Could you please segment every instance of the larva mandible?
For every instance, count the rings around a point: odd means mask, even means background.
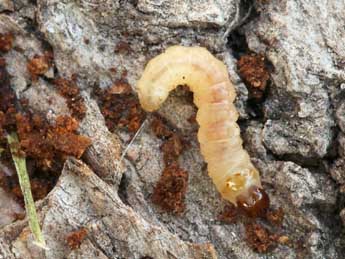
[[[137,84],[139,99],[142,106],[146,111],[154,111],[165,101],[169,93],[179,85],[187,85],[194,94],[194,102],[198,108],[197,119],[199,125],[198,138],[202,155],[208,164],[208,172],[218,190],[226,200],[245,209],[250,214],[254,215],[269,205],[269,198],[262,188],[259,173],[253,165],[247,152],[243,149],[239,126],[237,124],[238,114],[233,103],[236,96],[234,87],[230,81],[228,75],[227,67],[210,53],[206,48],[194,47],[172,46],[163,53],[150,60]]]

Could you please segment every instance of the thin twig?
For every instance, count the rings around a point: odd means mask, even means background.
[[[7,139],[15,166],[18,176],[20,186],[23,194],[25,205],[26,213],[28,218],[29,226],[34,236],[35,240],[35,244],[43,248],[46,248],[45,240],[42,234],[38,220],[34,201],[32,195],[29,177],[27,171],[26,162],[26,158],[18,156],[18,148],[19,142],[17,134],[14,132],[7,135]]]
[[[132,145],[135,140],[136,139],[143,128],[145,126],[147,119],[144,120],[144,121],[133,137],[127,146],[124,150],[120,158],[119,163],[121,163],[129,149]]]

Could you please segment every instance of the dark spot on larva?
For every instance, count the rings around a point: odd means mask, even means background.
[[[247,196],[239,196],[237,199],[237,204],[240,209],[244,211],[247,216],[252,217],[256,217],[265,215],[266,210],[269,208],[269,204],[270,204],[269,198],[267,194],[262,188],[258,188],[257,186],[253,186],[249,188]]]
[[[182,79],[185,80],[185,76],[183,76]]]

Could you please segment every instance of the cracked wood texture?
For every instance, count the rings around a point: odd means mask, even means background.
[[[83,254],[91,258],[90,255],[96,255],[96,258],[140,258],[146,256],[157,258],[216,258],[214,247],[210,244],[194,244],[183,241],[163,227],[152,225],[141,217],[129,207],[123,204],[112,188],[104,182],[81,161],[75,159],[71,159],[66,161],[60,180],[54,189],[40,205],[40,219],[43,233],[49,246],[49,250],[41,251],[32,243],[32,236],[27,226],[22,224],[16,226],[17,235],[10,240],[1,238],[1,253],[4,258],[26,258],[29,254],[34,258],[62,258],[66,256],[70,258],[83,258]],[[72,251],[68,246],[66,240],[69,233],[84,227],[88,233],[86,238],[82,241],[79,249]],[[4,233],[12,231],[14,226],[4,229]]]

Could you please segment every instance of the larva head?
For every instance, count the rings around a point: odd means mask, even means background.
[[[263,189],[253,185],[249,188],[247,193],[243,195],[240,195],[237,199],[237,206],[245,212],[248,216],[252,217],[256,217],[262,215],[269,206],[270,200],[269,202],[269,198],[267,194]]]
[[[221,192],[223,197],[239,207],[241,209],[248,215],[254,217],[260,215],[265,209],[269,207],[269,200],[268,196],[261,187],[261,184],[258,171],[254,168],[245,168],[232,173],[226,179],[225,185],[223,185]]]

